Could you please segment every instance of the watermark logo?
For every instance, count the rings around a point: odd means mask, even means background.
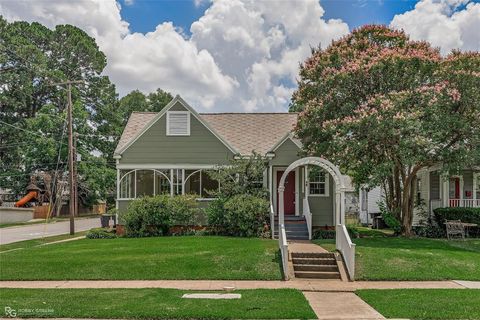
[[[4,308],[5,316],[12,318],[16,317],[17,315],[17,314],[16,310],[8,306],[7,306]]]

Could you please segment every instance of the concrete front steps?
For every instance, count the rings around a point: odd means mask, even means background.
[[[341,279],[341,275],[337,263],[335,254],[328,252],[323,253],[303,252],[292,252],[291,255],[293,266],[294,274],[296,278],[325,279]]]
[[[308,240],[309,238],[307,225],[304,217],[296,216],[289,216],[285,215],[285,228],[287,240]],[[274,238],[278,240],[278,217],[276,217],[274,223],[275,223]]]

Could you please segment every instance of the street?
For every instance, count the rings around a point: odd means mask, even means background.
[[[0,244],[6,244],[21,241],[35,239],[50,236],[65,234],[69,233],[69,221],[62,221],[46,224],[37,224],[22,226],[9,227],[0,229]],[[96,227],[100,227],[100,221],[99,217],[94,217],[96,218],[80,219],[75,220],[75,231],[78,232],[88,230]]]

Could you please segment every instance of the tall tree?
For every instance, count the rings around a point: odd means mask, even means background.
[[[387,194],[387,204],[402,223],[402,230],[405,235],[411,235],[416,178],[418,171],[435,163],[443,163],[445,171],[459,170],[478,161],[480,149],[480,53],[468,53],[454,52],[443,58],[437,49],[424,42],[411,41],[405,33],[382,26],[373,25],[360,28],[324,49],[314,49],[311,56],[301,65],[299,87],[293,96],[291,110],[301,111],[296,131],[303,142],[307,153],[320,155],[330,159],[352,174],[355,182],[375,186],[385,183]]]
[[[107,78],[101,74],[106,64],[106,57],[99,49],[94,40],[83,31],[71,25],[60,25],[51,30],[38,23],[17,22],[9,23],[0,17],[0,82],[2,86],[0,90],[0,119],[3,123],[0,127],[0,186],[13,188],[20,194],[34,172],[49,172],[53,175],[60,174],[65,167],[66,151],[64,129],[65,125],[66,91],[54,83],[69,80],[82,80],[83,84],[73,89],[74,113],[74,130],[78,135],[78,151],[85,162],[93,161],[104,164],[107,175],[115,176],[111,156],[118,130],[102,130],[107,119],[100,116],[112,111],[116,106],[116,95],[114,87]],[[89,175],[80,165],[79,169],[80,183],[84,189],[82,193],[90,192],[95,195],[101,196],[114,190],[114,184],[104,185],[101,190],[89,190],[88,184],[81,180]],[[104,157],[105,161],[98,161],[98,157]]]

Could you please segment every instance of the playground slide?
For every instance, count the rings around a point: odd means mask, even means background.
[[[26,195],[17,202],[15,203],[15,207],[21,207],[23,206],[28,202],[37,197],[37,191],[29,191]]]

